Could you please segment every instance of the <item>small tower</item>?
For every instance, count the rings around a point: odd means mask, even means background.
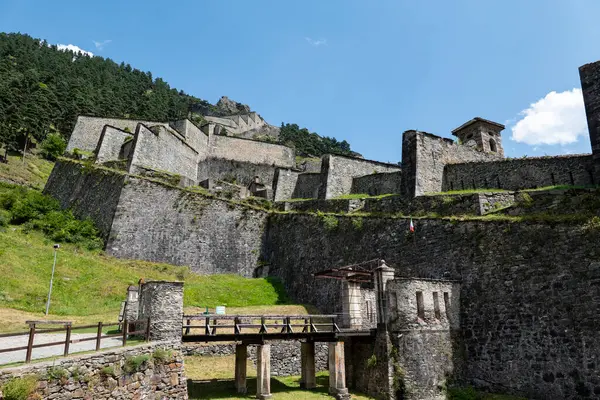
[[[461,144],[467,146],[472,147],[479,151],[487,153],[495,153],[500,156],[504,156],[500,133],[505,127],[504,125],[478,117],[476,117],[452,131],[452,134],[456,136]]]

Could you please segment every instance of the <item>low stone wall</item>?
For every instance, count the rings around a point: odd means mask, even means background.
[[[403,215],[422,216],[432,213],[444,216],[461,215],[483,215],[501,208],[512,205],[515,201],[515,196],[514,192],[487,192],[483,193],[477,193],[453,195],[420,196],[413,199],[409,199],[404,196],[392,196],[377,198],[366,198],[363,211],[373,213],[379,213],[392,214],[399,213]]]
[[[292,376],[301,375],[301,341],[271,341],[271,374],[274,376]],[[218,343],[220,344],[200,345],[183,345],[182,350],[183,354],[187,356],[200,356],[209,357],[235,355],[235,343]],[[327,343],[315,343],[315,357],[316,371],[325,371],[328,367],[328,348]],[[248,345],[248,357],[256,367],[256,346]],[[234,369],[233,363],[231,368]]]
[[[376,196],[384,194],[397,193],[401,193],[401,186],[402,172],[398,170],[397,172],[381,173],[367,175],[360,177],[354,178],[352,184],[351,193],[363,194],[367,194],[371,196]]]
[[[281,211],[319,211],[329,213],[345,213],[354,211],[362,207],[365,201],[364,199],[330,199],[328,200],[318,199],[313,200],[297,201],[281,202],[275,203],[275,208]]]
[[[78,356],[46,362],[32,364],[14,368],[0,370],[0,386],[3,386],[12,380],[35,376],[37,380],[37,387],[33,398],[63,400],[71,399],[110,400],[153,398],[188,399],[187,388],[182,355],[177,344],[166,342],[157,342]],[[132,371],[131,366],[145,357],[149,358]]]

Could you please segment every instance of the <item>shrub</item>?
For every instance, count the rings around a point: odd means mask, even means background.
[[[168,361],[172,358],[172,352],[169,350],[161,349],[157,349],[153,352],[152,357],[156,362],[160,363],[164,363]]]
[[[26,192],[25,196],[12,202],[10,209],[12,216],[12,222],[19,224],[38,218],[51,211],[59,210],[60,208],[58,201],[35,190],[30,190]]]
[[[467,387],[465,388],[452,388],[448,389],[448,400],[479,400],[480,397],[476,390],[472,387]]]
[[[318,211],[317,214],[321,219],[323,223],[326,230],[333,230],[337,228],[339,223],[338,219],[333,215],[328,215]]]
[[[65,141],[59,133],[50,133],[46,138],[41,145],[41,153],[43,157],[49,160],[54,161],[65,152],[67,145]]]
[[[352,218],[352,224],[355,230],[361,230],[363,226],[363,219],[360,217],[355,217],[357,218]]]
[[[59,367],[53,367],[49,368],[47,373],[50,380],[59,380],[67,378],[69,375],[68,371],[66,369]]]
[[[100,374],[105,377],[115,377],[116,375],[114,366],[106,366],[100,370]]]
[[[147,362],[150,358],[150,354],[142,354],[144,355],[135,356],[126,358],[125,363],[123,367],[124,372],[130,374],[139,371],[142,365]]]
[[[371,368],[376,366],[377,362],[377,358],[375,354],[372,354],[367,360],[367,368]]]
[[[25,400],[35,392],[37,385],[38,380],[36,376],[28,376],[20,378],[14,378],[2,386],[2,392],[5,400]]]

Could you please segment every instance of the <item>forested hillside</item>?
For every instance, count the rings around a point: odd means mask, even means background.
[[[187,94],[170,86],[160,78],[154,78],[150,72],[144,72],[124,63],[118,64],[109,59],[59,50],[46,42],[26,35],[0,33],[0,146],[13,150],[19,150],[26,140],[41,141],[50,133],[58,132],[67,139],[78,115],[130,118],[164,121],[186,117],[191,110],[200,114],[218,116],[224,112],[209,102]],[[285,134],[281,141],[293,146],[302,153],[320,156],[324,151],[350,155],[350,148],[347,142],[339,142],[332,138],[324,138],[293,125],[292,134]],[[318,145],[319,141],[326,145]]]

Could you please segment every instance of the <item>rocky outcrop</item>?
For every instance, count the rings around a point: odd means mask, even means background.
[[[250,106],[235,101],[230,99],[226,96],[222,96],[216,104],[217,108],[221,111],[226,115],[247,114],[251,112]]]

